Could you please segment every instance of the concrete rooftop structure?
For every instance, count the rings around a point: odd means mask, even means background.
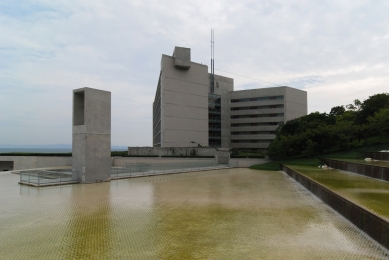
[[[90,183],[110,180],[111,172],[111,94],[110,92],[89,88],[73,89],[73,119],[72,162],[73,170],[78,172],[78,181],[82,183]]]

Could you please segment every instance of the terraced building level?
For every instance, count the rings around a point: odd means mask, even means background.
[[[207,72],[209,66],[191,61],[191,52],[190,48],[176,47],[172,56],[162,55],[161,66],[153,108],[153,147],[176,147],[205,146],[219,148],[238,148],[242,150],[255,152],[266,149],[271,141],[275,138],[274,132],[278,126],[290,120],[307,114],[307,92],[285,86],[246,90],[234,91],[234,79]]]

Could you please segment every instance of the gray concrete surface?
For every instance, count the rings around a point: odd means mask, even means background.
[[[72,164],[72,157],[63,157],[41,156],[0,156],[0,162],[5,161],[9,162],[13,162],[13,170],[33,169],[38,168],[52,167],[71,166]]]
[[[160,124],[161,133],[154,131],[153,142],[153,146],[168,147],[181,147],[196,146],[199,144],[203,146],[208,146],[208,90],[209,86],[207,66],[191,62],[190,69],[186,70],[179,69],[175,67],[176,58],[162,54],[160,77],[158,83],[158,88],[160,93],[154,103],[160,103],[160,115],[153,123],[154,129]],[[160,134],[159,143],[157,143],[155,137]]]
[[[249,158],[230,158],[228,163],[229,167],[234,168],[245,168],[249,167],[253,165],[259,164],[263,164],[271,161],[268,159],[263,159],[257,158],[259,159]]]
[[[207,161],[215,161],[215,160],[219,163],[227,163],[231,167],[249,167],[252,165],[265,163],[270,160],[264,159],[236,158],[230,158],[228,163],[224,161],[219,161],[219,157],[213,158],[182,158],[176,157],[172,158],[148,157],[114,157],[110,159],[110,166],[117,166],[121,167],[128,163],[162,163],[187,162],[192,161],[196,162]],[[72,166],[72,157],[54,157],[32,156],[0,156],[0,161],[12,161],[14,164],[14,170],[38,169],[51,167],[52,168],[68,166]]]
[[[73,89],[73,135],[72,156],[73,170],[78,172],[78,181],[82,183],[93,183],[97,181],[105,181],[110,179],[111,157],[111,92],[89,88]]]
[[[176,158],[178,157],[172,158],[148,157],[113,157],[112,160],[112,166],[123,167],[127,163],[164,163],[195,162],[213,162],[216,160],[213,158]]]
[[[137,156],[145,156],[143,155],[152,156],[150,155],[157,156],[189,156],[193,155],[202,156],[214,156],[216,152],[217,151],[213,148],[188,147],[128,147],[128,155]]]
[[[175,58],[175,67],[181,69],[189,70],[191,66],[191,52],[190,48],[181,47],[177,47],[177,45],[175,48],[172,56]]]

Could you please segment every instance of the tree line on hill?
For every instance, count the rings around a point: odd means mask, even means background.
[[[330,113],[322,113],[316,112],[289,121],[279,127],[276,131],[276,137],[271,143],[268,149],[268,155],[272,158],[282,159],[290,157],[306,156],[310,157],[314,155],[323,153],[349,149],[358,144],[362,144],[366,145],[368,139],[374,137],[381,142],[383,138],[389,137],[389,93],[374,94],[362,102],[357,99],[351,104],[344,106],[336,106],[331,109]]]

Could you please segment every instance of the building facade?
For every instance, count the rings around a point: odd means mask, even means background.
[[[266,150],[270,143],[275,137],[275,130],[281,125],[290,120],[307,114],[307,92],[284,86],[278,87],[237,91],[230,92],[231,134],[231,148],[237,148],[248,151]]]
[[[211,76],[206,65],[192,62],[189,48],[176,47],[172,56],[162,55],[160,73],[153,108],[153,147],[180,147],[203,146],[219,148],[236,148],[247,151],[253,151],[266,150],[269,144],[275,137],[275,130],[287,121],[307,114],[307,92],[285,86],[281,87],[234,91],[234,79],[214,74],[214,87],[211,89]]]

